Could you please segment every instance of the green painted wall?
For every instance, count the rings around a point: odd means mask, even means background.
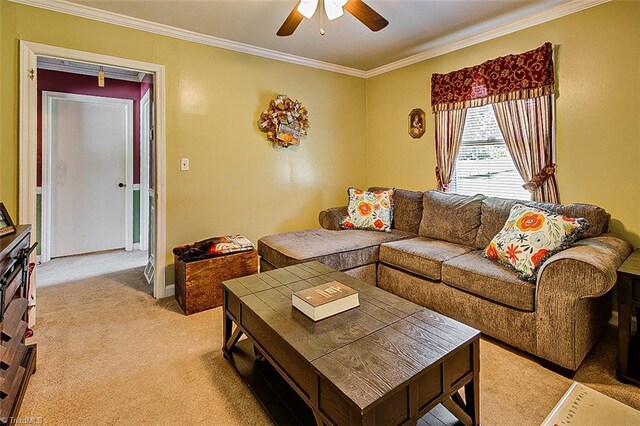
[[[36,220],[35,239],[38,244],[36,251],[37,255],[41,255],[41,251],[42,237],[41,239],[42,231],[42,195],[37,193],[36,198]]]
[[[134,189],[133,192],[133,243],[135,244],[140,242],[140,189]]]

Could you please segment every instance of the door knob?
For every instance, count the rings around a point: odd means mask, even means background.
[[[127,185],[125,184],[121,182],[121,183],[118,184],[118,187],[121,188],[125,187]]]

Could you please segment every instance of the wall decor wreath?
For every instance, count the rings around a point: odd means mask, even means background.
[[[279,146],[284,148],[299,145],[301,139],[307,135],[306,131],[309,126],[308,112],[306,108],[300,101],[291,99],[285,95],[278,95],[276,98],[271,100],[269,104],[269,108],[261,113],[258,123],[259,129],[263,132],[267,134],[267,139],[273,143],[274,147]]]

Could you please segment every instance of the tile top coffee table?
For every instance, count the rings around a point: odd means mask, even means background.
[[[440,424],[441,417],[453,414],[465,425],[479,425],[479,331],[317,262],[310,262],[223,282],[224,332],[223,353],[251,388],[275,423],[358,425]],[[333,280],[341,282],[359,291],[360,307],[342,313],[315,323],[291,305],[291,293]],[[465,399],[458,392],[464,388]],[[239,340],[245,334],[249,339]]]

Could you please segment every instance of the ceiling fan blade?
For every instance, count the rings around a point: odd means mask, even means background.
[[[280,28],[277,33],[278,36],[288,36],[292,35],[304,17],[301,13],[297,11],[300,1],[298,1],[291,12],[285,20]]]
[[[361,0],[350,0],[342,7],[346,10],[370,29],[375,32],[385,28],[389,22],[369,6]]]

